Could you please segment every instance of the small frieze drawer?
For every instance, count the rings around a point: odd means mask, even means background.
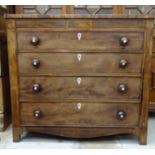
[[[143,28],[145,27],[144,20],[142,20],[132,19],[132,21],[127,19],[107,19],[109,20],[101,19],[81,19],[60,19],[56,18],[50,19],[42,19],[45,21],[41,22],[41,20],[36,18],[34,19],[22,19],[22,23],[20,19],[17,20],[16,23],[17,28],[50,28],[64,29],[68,28],[71,29],[75,29],[79,28],[84,29],[96,29],[113,28]]]

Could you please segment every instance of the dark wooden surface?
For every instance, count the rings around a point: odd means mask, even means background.
[[[9,80],[8,61],[7,50],[6,33],[6,22],[4,18],[3,19],[3,14],[6,13],[6,9],[1,7],[0,8],[0,131],[4,131],[7,128],[11,121],[11,117],[10,102]]]
[[[138,136],[140,144],[146,144],[147,136],[147,124],[149,99],[150,77],[151,75],[150,64],[152,49],[152,37],[153,23],[152,16],[131,16],[111,15],[107,16],[95,15],[84,16],[80,15],[44,16],[9,15],[7,21],[8,42],[10,74],[12,75],[10,80],[11,84],[11,89],[13,117],[13,141],[20,141],[23,128],[31,131],[42,132],[44,128],[46,133],[68,136],[69,137],[93,137],[100,136],[123,133],[131,133]],[[128,72],[123,71],[119,68],[114,60],[126,55],[130,62],[128,70]],[[34,69],[32,65],[33,56],[38,56],[41,60],[40,67]],[[127,45],[123,46],[119,44],[120,38],[124,35],[128,37],[129,41]],[[117,91],[119,83],[127,85],[125,92],[121,93]],[[81,66],[75,64],[77,60],[74,56],[79,53],[83,55],[80,61]],[[116,110],[121,111],[124,120],[117,120],[116,115]],[[61,27],[49,27],[50,20],[56,23],[55,18]],[[39,37],[39,43],[34,45],[31,40],[34,35]],[[34,92],[32,89],[35,84],[40,84],[41,88],[40,91]],[[69,127],[68,132],[65,127],[60,128],[56,131],[56,124],[63,124]],[[99,20],[107,21],[103,23],[99,27],[95,27],[94,23]],[[92,132],[88,129],[80,129],[80,125],[83,126],[90,125]],[[41,20],[33,27],[28,24],[36,22],[31,19]],[[70,126],[78,124],[78,127],[74,133]],[[86,69],[91,62],[95,64],[93,69]],[[76,38],[79,31],[84,34],[80,39]],[[102,55],[106,55],[106,60],[101,64]],[[103,132],[96,128],[97,124],[102,127]],[[60,20],[66,21],[67,25],[60,24]],[[115,62],[108,65],[106,61],[111,61]],[[47,63],[46,67],[41,70],[44,63]],[[133,70],[130,66],[138,66]],[[73,23],[71,29],[68,23]],[[68,65],[65,59],[70,60]],[[105,74],[102,73],[102,64]],[[117,24],[113,26],[114,19]],[[24,25],[20,25],[23,19]],[[53,59],[58,59],[58,63]],[[79,77],[81,81],[78,85]],[[88,135],[84,132],[88,130]],[[62,69],[58,68],[63,65]],[[101,58],[97,58],[99,54]],[[42,63],[46,58],[46,62]],[[71,114],[72,117],[67,116]],[[109,127],[109,133],[105,133],[108,131]],[[104,62],[106,65],[104,68]],[[83,73],[83,76],[79,75]]]

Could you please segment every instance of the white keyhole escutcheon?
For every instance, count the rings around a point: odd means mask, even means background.
[[[77,33],[77,36],[78,40],[81,40],[82,36],[82,33],[78,32],[80,33]]]
[[[82,57],[82,54],[77,54],[77,57],[78,61],[81,61]]]
[[[77,103],[77,109],[80,110],[82,105],[80,104],[82,103]]]
[[[82,81],[83,80],[79,77],[75,80],[77,80],[77,84],[80,85]]]

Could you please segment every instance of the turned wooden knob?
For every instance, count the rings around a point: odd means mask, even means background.
[[[40,60],[38,59],[33,59],[32,62],[32,66],[36,68],[38,68],[40,65]]]
[[[127,85],[125,84],[119,84],[117,90],[118,88],[118,92],[123,93],[125,93],[127,90]]]
[[[128,63],[129,62],[125,59],[121,59],[119,62],[119,66],[122,68],[123,68],[127,67]]]
[[[38,36],[32,36],[31,40],[31,44],[35,46],[39,44],[40,42],[40,40]]]
[[[128,38],[124,36],[125,37],[121,37],[120,40],[120,45],[122,46],[126,46],[128,44],[129,40]]]
[[[42,112],[39,110],[34,110],[33,113],[34,117],[38,119],[42,117]]]
[[[32,88],[33,92],[36,92],[37,93],[41,91],[42,89],[41,85],[37,83],[35,85],[34,83]]]
[[[122,120],[126,117],[126,113],[124,111],[120,110],[121,111],[118,111],[116,115],[117,119]]]

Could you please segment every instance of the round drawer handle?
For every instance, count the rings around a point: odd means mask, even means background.
[[[127,37],[124,36],[120,38],[120,45],[122,46],[126,46],[128,44],[129,40]]]
[[[33,113],[34,117],[38,119],[42,117],[42,112],[39,110],[34,110]]]
[[[38,36],[32,36],[31,40],[31,44],[35,46],[39,44],[40,42],[40,40]]]
[[[32,88],[33,92],[36,92],[37,93],[41,91],[42,89],[41,85],[37,83],[35,85],[34,83]]]
[[[122,68],[123,68],[127,67],[128,63],[129,62],[125,59],[121,59],[119,62],[119,66]]]
[[[119,91],[117,92],[124,93],[127,91],[127,85],[125,84],[119,84],[117,90]]]
[[[38,68],[40,65],[40,60],[35,58],[35,59],[32,60],[32,66],[36,68]]]
[[[118,111],[116,115],[117,119],[122,120],[126,117],[126,112],[125,112],[121,110],[119,111]]]

